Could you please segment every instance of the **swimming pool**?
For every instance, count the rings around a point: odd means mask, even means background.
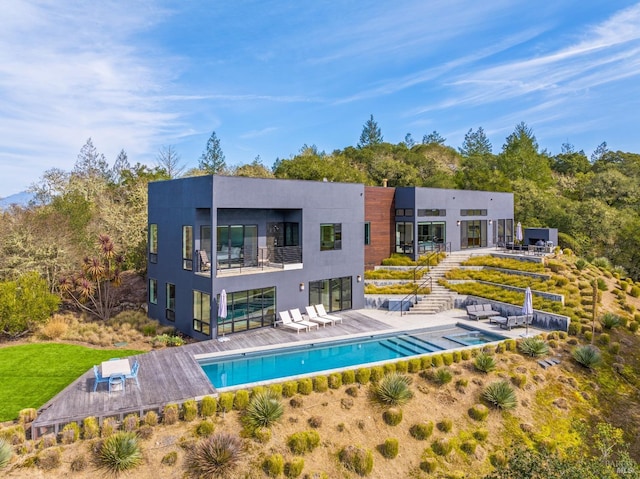
[[[273,350],[227,355],[221,357],[202,359],[198,361],[200,365],[213,385],[218,389],[265,382],[271,380],[357,366],[427,354],[434,352],[502,340],[502,336],[458,326],[447,326],[440,328],[431,328],[423,330],[400,332],[281,348]]]

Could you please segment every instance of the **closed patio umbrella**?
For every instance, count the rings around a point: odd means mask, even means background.
[[[222,289],[219,296],[218,303],[218,319],[222,318],[224,320],[227,316],[227,294],[225,289]],[[222,338],[218,341],[226,341],[226,338]],[[223,328],[223,337],[224,335],[224,326]]]
[[[530,287],[528,286],[525,291],[525,296],[523,305],[522,309],[522,313],[525,317],[526,332],[526,336],[528,336],[528,325],[531,317],[532,318],[534,313],[533,309],[532,300],[532,293]]]
[[[517,242],[522,242],[523,238],[523,231],[521,222],[519,222],[517,223],[516,232],[516,239],[519,241]]]

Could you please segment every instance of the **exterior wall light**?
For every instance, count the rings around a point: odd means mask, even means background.
[[[489,225],[492,225],[492,219],[489,220]]]
[[[361,275],[357,275],[357,281],[359,284],[362,280],[362,276]]]
[[[456,222],[458,227],[461,225],[461,221],[460,220],[456,220],[458,221]]]
[[[300,283],[299,285],[299,289],[300,291],[304,291],[305,287],[305,284],[304,283]]]

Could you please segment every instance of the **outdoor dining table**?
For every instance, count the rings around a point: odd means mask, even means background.
[[[101,372],[103,377],[120,376],[125,376],[131,374],[131,366],[129,360],[125,358],[125,359],[110,360],[102,362],[101,367]]]

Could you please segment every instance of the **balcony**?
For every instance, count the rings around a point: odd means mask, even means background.
[[[274,246],[272,247],[260,247],[256,250],[252,248],[239,247],[222,250],[215,253],[215,265],[207,260],[213,256],[207,252],[198,252],[198,274],[211,275],[212,266],[215,267],[216,277],[220,277],[263,273],[302,268],[302,246],[286,246],[280,247]]]

